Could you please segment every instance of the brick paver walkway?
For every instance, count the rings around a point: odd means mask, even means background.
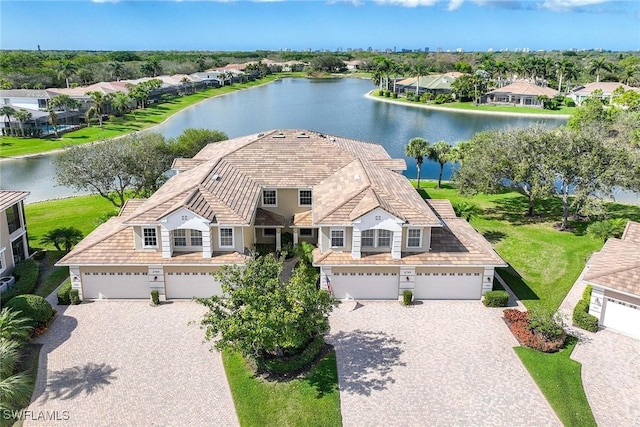
[[[331,316],[331,333],[328,340],[336,345],[343,421],[345,426],[431,426],[440,425],[477,426],[533,426],[560,425],[559,421],[513,350],[517,342],[501,319],[502,309],[486,309],[480,302],[456,301],[424,301],[410,308],[403,307],[396,302],[366,302],[354,309],[354,302],[343,302]]]
[[[39,339],[43,345],[34,401],[29,408],[32,412],[30,418],[56,416],[60,421],[26,419],[25,425],[74,426],[237,426],[238,422],[219,353],[209,351],[209,344],[202,344],[203,332],[197,325],[187,325],[190,320],[198,321],[205,309],[194,302],[178,302],[152,307],[145,301],[99,301],[68,307],[58,307],[58,314],[49,331]]]

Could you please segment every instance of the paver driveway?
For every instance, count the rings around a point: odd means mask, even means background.
[[[410,308],[403,307],[396,302],[363,302],[362,306],[352,311],[354,302],[342,303],[331,316],[331,334],[328,340],[336,346],[343,421],[345,426],[373,426],[494,425],[507,426],[560,425],[559,421],[512,348],[518,344],[501,319],[501,309],[487,309],[478,301],[424,301]]]
[[[40,359],[40,370],[36,386],[35,400],[29,408],[36,415],[49,416],[53,414],[68,420],[58,422],[26,420],[25,425],[102,426],[213,426],[238,425],[232,400],[219,353],[209,351],[209,344],[202,344],[203,332],[197,325],[187,325],[190,320],[198,321],[205,309],[195,302],[179,302],[153,307],[146,301],[99,301],[68,307],[58,307],[59,312],[49,331],[39,339],[43,344]]]

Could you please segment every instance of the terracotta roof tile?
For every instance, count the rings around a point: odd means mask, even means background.
[[[300,227],[307,227],[312,226],[312,210],[311,210],[303,212],[294,215],[291,222],[291,226]]]
[[[257,226],[285,226],[285,218],[282,216],[275,213],[259,208],[256,211],[254,223]]]
[[[0,193],[0,211],[2,211],[17,203],[22,200],[26,198],[30,193],[25,191],[14,191],[2,190]]]
[[[522,81],[518,81],[513,83],[497,89],[488,92],[487,94],[496,94],[509,93],[518,95],[522,95],[539,96],[544,95],[549,97],[553,97],[557,95],[558,91],[554,89],[547,87],[543,87],[532,84],[528,82]]]
[[[628,221],[624,232],[622,238],[622,240],[636,243],[640,244],[640,223],[632,221]]]

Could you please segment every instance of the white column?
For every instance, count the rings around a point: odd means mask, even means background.
[[[483,295],[487,292],[491,291],[493,287],[494,269],[493,267],[485,267],[484,270],[483,276],[482,291],[482,295]]]
[[[392,253],[392,259],[399,259],[401,258],[402,236],[402,229],[398,230],[400,231],[393,231],[393,237],[391,255]]]
[[[361,231],[353,226],[352,239],[352,258],[356,259],[360,259],[361,257]],[[346,240],[346,235],[345,238]]]
[[[257,243],[257,234],[255,226],[253,229],[253,240],[254,248]]]
[[[165,281],[163,267],[162,265],[148,265],[148,272],[149,294],[154,290],[157,290],[161,301],[166,301],[165,285]]]
[[[163,226],[160,227],[161,240],[162,258],[171,258],[172,254],[172,243],[170,237],[170,231]]]
[[[598,318],[599,322],[601,321],[602,308],[604,304],[605,300],[604,290],[597,288],[592,288],[591,299],[590,297],[589,314],[590,314]]]
[[[293,244],[296,245],[297,245],[299,241],[299,237],[298,233],[300,231],[296,228],[294,228],[293,231]]]
[[[81,275],[79,266],[70,266],[69,271],[72,289],[77,289],[80,300],[83,300],[82,283]]]
[[[332,278],[332,271],[331,267],[321,267],[320,278],[320,288],[324,290],[328,290],[328,281],[330,282]]]
[[[282,247],[281,246],[281,230],[280,228],[276,228],[276,251],[281,251]]]
[[[409,267],[400,267],[399,286],[399,295],[403,295],[402,294],[404,290],[410,290],[413,292],[415,288],[415,278],[416,274],[415,271],[415,267]]]
[[[202,231],[202,257],[205,258],[211,258],[212,256],[212,243],[211,230],[213,230],[209,227],[204,231]]]

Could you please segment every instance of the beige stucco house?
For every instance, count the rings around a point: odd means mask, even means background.
[[[129,200],[118,215],[95,230],[57,264],[69,266],[73,285],[85,299],[116,298],[148,298],[150,291],[156,289],[164,298],[175,299],[220,294],[220,286],[211,274],[227,263],[242,264],[258,244],[270,245],[274,251],[281,250],[286,232],[294,244],[304,240],[316,245],[313,264],[321,270],[321,286],[332,290],[337,298],[374,299],[396,299],[404,289],[413,289],[416,298],[477,299],[492,287],[494,267],[506,265],[486,240],[465,221],[456,217],[449,201],[424,201],[401,172],[407,168],[404,160],[391,158],[381,145],[301,130],[274,130],[208,145],[192,159],[175,159],[174,168],[178,173],[149,198]]]
[[[610,102],[614,91],[620,87],[622,87],[625,91],[632,90],[640,93],[640,88],[631,87],[620,82],[594,82],[579,86],[571,90],[569,97],[574,100],[577,105],[581,105],[584,100],[592,97],[595,91],[601,91],[600,98]]]
[[[526,81],[518,81],[505,86],[488,92],[483,98],[483,102],[490,104],[522,106],[536,106],[543,107],[543,103],[539,98],[544,96],[551,98],[555,97],[559,92],[551,88],[538,86]]]
[[[16,263],[29,257],[29,250],[27,238],[27,230],[24,212],[24,200],[29,194],[29,192],[19,191],[6,191],[0,190],[0,285],[5,285],[5,281],[10,282],[9,278]]]
[[[600,325],[640,339],[640,223],[629,221],[626,227],[621,239],[612,238],[608,240],[600,251],[592,255],[587,264],[583,273],[583,281],[593,286],[590,304],[589,313],[597,317]]]

